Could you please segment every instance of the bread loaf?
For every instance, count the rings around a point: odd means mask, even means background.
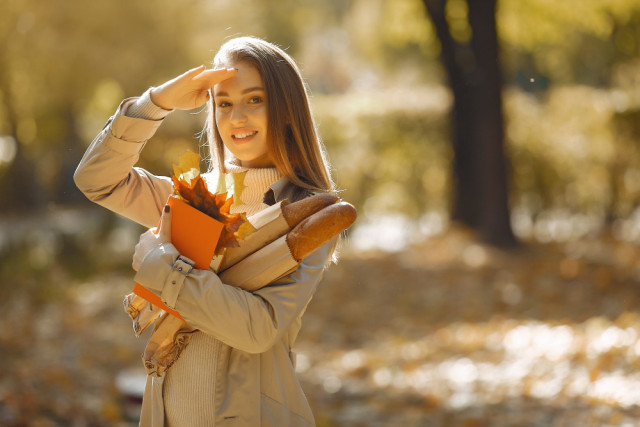
[[[293,257],[298,262],[346,229],[355,221],[357,214],[355,208],[350,204],[345,201],[329,205],[298,223],[287,235],[286,241]]]
[[[298,224],[304,219],[314,214],[322,209],[339,201],[340,199],[332,193],[320,193],[305,198],[296,202],[286,204],[282,204],[282,210],[283,216],[291,228],[295,227]]]
[[[218,267],[214,267],[215,272],[220,273],[256,251],[289,232],[292,228],[305,218],[338,201],[339,197],[326,193],[322,193],[291,203],[286,199],[247,218],[256,230],[239,241],[239,246],[228,249]]]

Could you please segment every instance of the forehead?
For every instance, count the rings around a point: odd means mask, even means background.
[[[236,75],[217,84],[213,87],[214,96],[230,96],[242,94],[244,90],[259,88],[264,89],[263,81],[256,67],[246,62],[240,62],[230,65],[239,70]]]

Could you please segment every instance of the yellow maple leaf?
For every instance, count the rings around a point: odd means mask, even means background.
[[[242,240],[247,236],[257,230],[255,228],[247,219],[239,228],[235,233],[235,235],[238,240]]]
[[[243,191],[247,187],[244,183],[244,181],[247,171],[237,173],[232,173],[233,181],[234,205],[234,206],[238,206],[242,204],[241,196]]]
[[[200,155],[192,151],[188,150],[183,155],[178,158],[178,165],[173,164],[173,168],[174,176],[179,179],[183,179],[189,183],[194,179],[200,175]]]

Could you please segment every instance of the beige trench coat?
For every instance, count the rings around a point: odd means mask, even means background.
[[[177,273],[174,267],[179,254],[173,245],[165,244],[151,251],[146,257],[134,280],[158,294],[181,314],[190,325],[220,340],[214,403],[217,426],[310,426],[315,424],[312,413],[295,374],[295,355],[291,350],[301,326],[301,317],[316,289],[328,260],[333,241],[304,259],[296,271],[271,285],[251,293],[223,283],[213,271],[195,269],[186,275]],[[79,189],[92,201],[148,227],[157,226],[164,205],[172,190],[170,178],[154,176],[144,169],[134,167],[145,144],[162,122],[127,117],[121,114],[124,103],[90,145],[76,171],[74,178]],[[145,391],[140,426],[164,426],[164,411],[162,397],[163,377],[149,377]],[[273,185],[264,198],[279,201],[290,196],[294,188],[285,178]]]

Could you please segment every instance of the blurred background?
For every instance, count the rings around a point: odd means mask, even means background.
[[[640,414],[640,317],[637,311],[640,274],[640,3],[635,0],[588,0],[565,2],[546,0],[300,0],[64,1],[4,0],[0,10],[0,426],[72,426],[137,425],[142,352],[147,336],[136,340],[120,300],[132,288],[131,254],[143,228],[89,203],[73,184],[72,175],[85,149],[121,101],[211,59],[224,39],[251,34],[279,44],[299,62],[312,94],[313,110],[344,198],[358,207],[359,217],[344,242],[340,263],[331,267],[307,311],[298,346],[298,371],[320,426],[508,426],[635,425]],[[199,150],[204,114],[195,111],[170,115],[144,151],[139,165],[166,176],[185,149]]]

